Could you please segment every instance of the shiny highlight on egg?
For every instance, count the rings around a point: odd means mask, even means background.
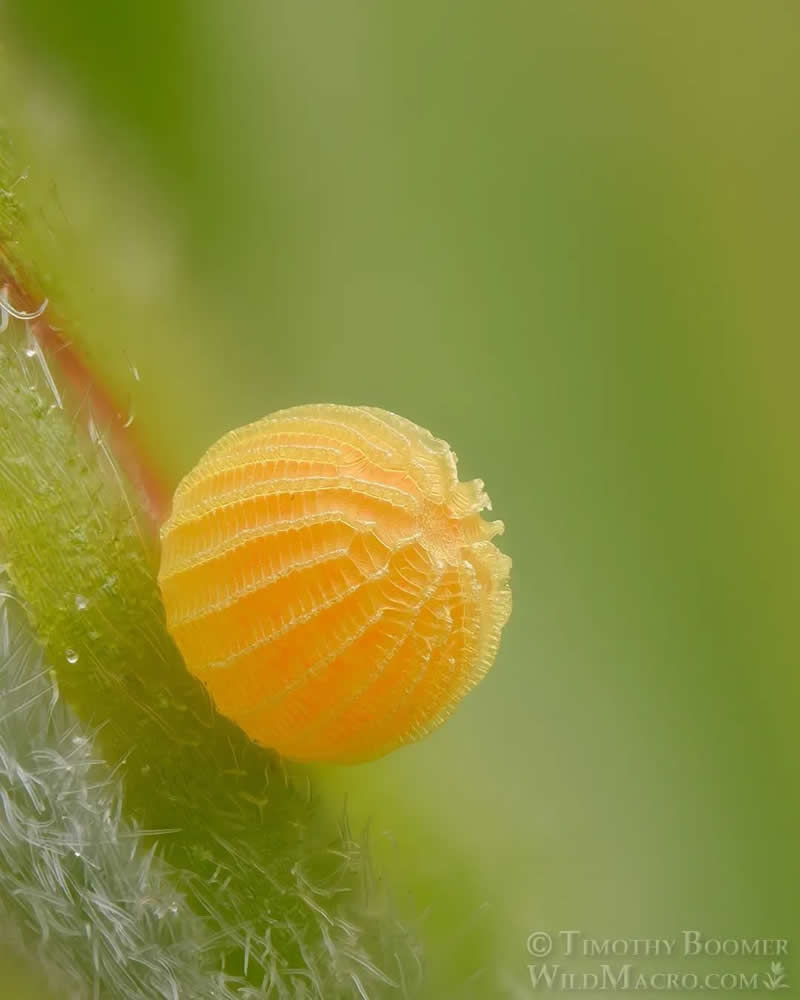
[[[230,433],[213,445],[177,488],[170,517],[163,526],[159,580],[169,630],[188,667],[207,688],[218,710],[239,725],[252,740],[295,760],[352,763],[376,758],[422,737],[443,722],[492,665],[511,607],[510,560],[492,542],[503,530],[502,521],[485,521],[480,513],[491,506],[481,481],[458,482],[455,456],[447,444],[407,419],[377,408],[322,404],[285,409]]]

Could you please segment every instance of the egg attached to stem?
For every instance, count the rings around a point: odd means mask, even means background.
[[[376,408],[321,404],[282,410],[222,437],[177,487],[171,514],[161,530],[162,550],[159,577],[168,628],[190,670],[205,684],[217,708],[256,741],[296,760],[351,763],[375,758],[426,735],[452,713],[461,698],[490,668],[511,609],[510,558],[497,549],[492,539],[503,531],[502,521],[487,522],[480,513],[491,506],[481,481],[458,482],[455,456],[447,444],[408,420]]]

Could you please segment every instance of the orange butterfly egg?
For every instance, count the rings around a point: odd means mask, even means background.
[[[425,735],[451,714],[459,700],[490,668],[512,606],[508,581],[511,562],[491,541],[504,530],[502,521],[484,522],[479,513],[491,505],[480,480],[459,484],[455,456],[447,444],[408,420],[377,408],[311,404],[281,411],[222,437],[178,486],[171,515],[162,528],[162,557],[159,577],[169,629],[190,670],[206,685],[219,711],[237,723],[253,740],[296,760],[355,762],[374,758]]]

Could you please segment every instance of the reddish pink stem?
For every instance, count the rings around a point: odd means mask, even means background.
[[[87,405],[81,406],[81,413],[85,413],[84,426],[88,427],[89,418],[104,429],[107,441],[115,460],[138,496],[152,528],[155,533],[168,514],[171,494],[165,479],[151,460],[137,434],[128,426],[112,394],[96,377],[78,351],[47,319],[47,309],[43,316],[31,322],[31,329],[59,383],[77,399],[85,400]],[[31,312],[31,298],[10,280],[0,281],[6,286],[18,309]]]

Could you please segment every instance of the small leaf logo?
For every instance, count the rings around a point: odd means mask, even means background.
[[[773,962],[770,966],[770,973],[763,975],[763,985],[768,990],[773,990],[789,988],[789,984],[785,981],[785,970],[781,962]]]

